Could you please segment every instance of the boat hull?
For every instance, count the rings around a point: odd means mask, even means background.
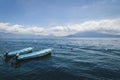
[[[8,53],[7,57],[12,57],[16,55],[16,54],[20,54],[19,55],[28,53],[32,52],[33,48],[31,47],[27,48],[24,49],[11,52]]]
[[[34,58],[41,57],[52,53],[52,49],[46,49],[44,50],[35,52],[27,54],[19,55],[17,59],[18,60],[24,60]]]

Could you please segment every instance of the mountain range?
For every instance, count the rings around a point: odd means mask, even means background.
[[[109,38],[107,37],[114,38],[120,38],[120,35],[110,34],[100,32],[92,31],[87,31],[85,32],[79,32],[71,35],[65,36],[68,37],[100,37],[103,38],[101,37],[105,38]]]

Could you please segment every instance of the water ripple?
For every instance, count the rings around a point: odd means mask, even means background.
[[[1,56],[0,59],[0,76],[1,74],[0,80],[119,80],[120,78],[120,48],[120,39],[109,39],[105,38],[99,39],[95,38],[91,39],[83,38],[73,38],[69,39],[63,38],[60,38],[56,39],[5,39],[1,39],[0,44],[0,55],[6,51],[13,51],[19,49],[20,49],[31,46],[34,47],[34,51],[41,50],[47,48],[54,48],[54,49],[53,53],[49,56],[44,58],[35,59],[21,62],[18,67],[14,67],[8,62],[4,62]]]

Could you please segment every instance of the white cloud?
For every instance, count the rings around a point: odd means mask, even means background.
[[[98,20],[88,21],[78,24],[68,25],[60,26],[46,27],[32,26],[28,27],[20,25],[12,25],[8,23],[0,23],[0,32],[14,33],[17,34],[27,34],[42,35],[47,35],[62,36],[66,36],[72,34],[74,34],[78,32],[91,31],[95,31],[104,32],[110,34],[120,34],[120,20],[119,18],[117,19],[110,19]]]

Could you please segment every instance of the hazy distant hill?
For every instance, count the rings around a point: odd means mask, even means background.
[[[0,38],[40,38],[47,37],[49,36],[36,35],[31,35],[19,34],[7,33],[0,32]]]
[[[81,32],[71,35],[65,37],[104,37],[102,38],[108,37],[106,38],[110,37],[113,38],[111,37],[116,38],[120,38],[120,35],[107,34],[93,31],[89,31],[85,32]]]

